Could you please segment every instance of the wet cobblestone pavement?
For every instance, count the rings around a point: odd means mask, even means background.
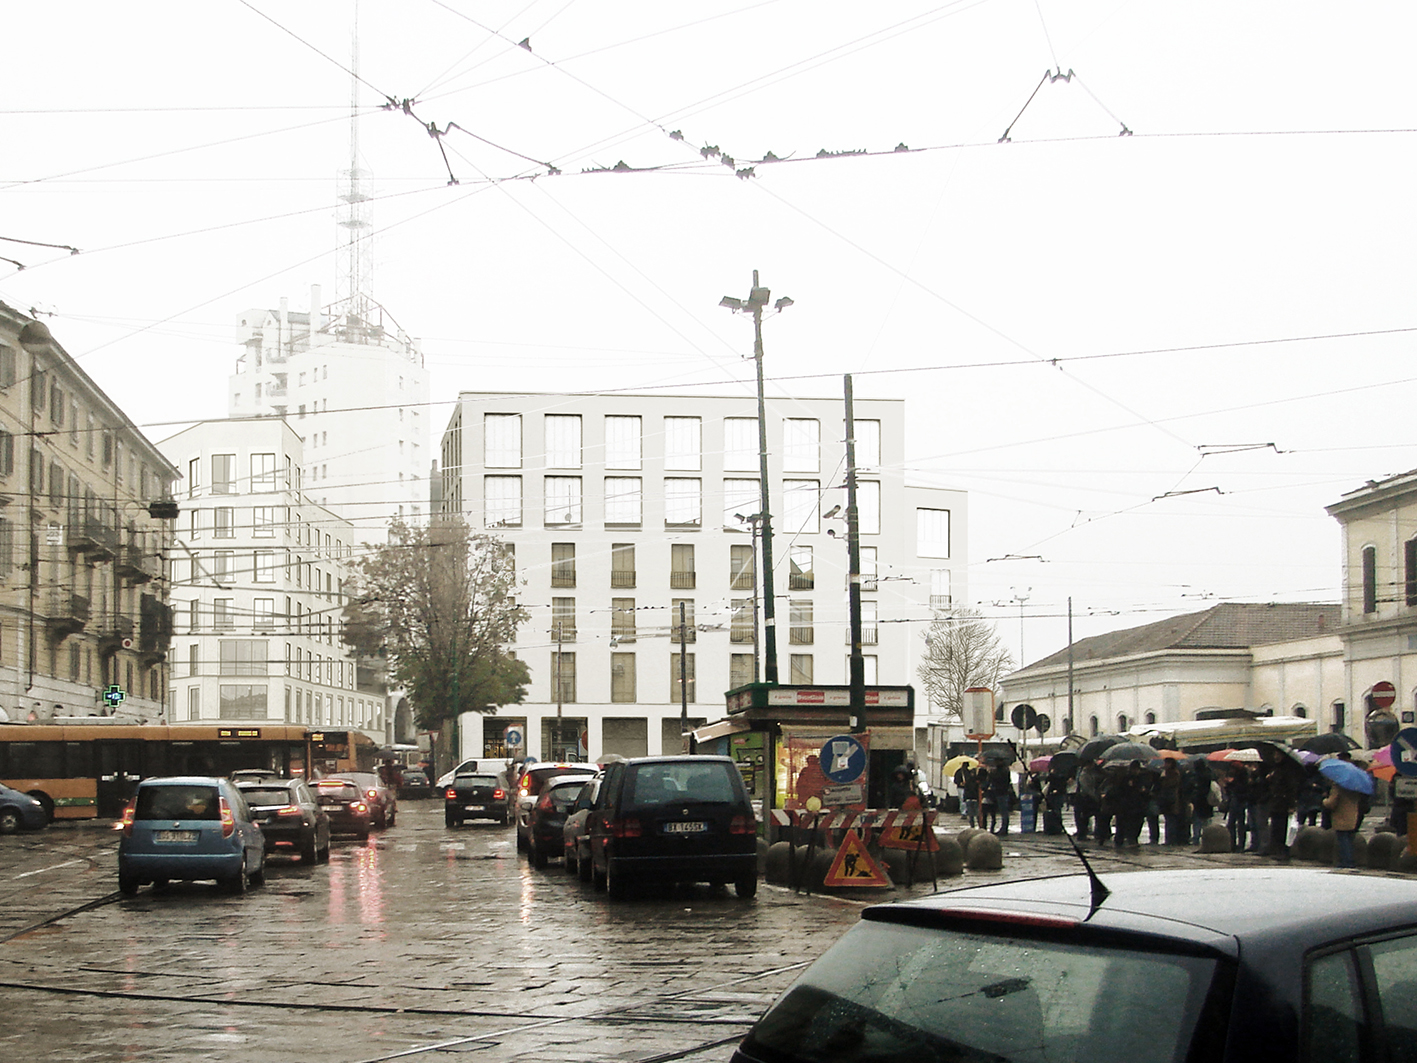
[[[910,890],[863,892],[852,898],[805,896],[765,884],[753,902],[703,888],[662,893],[613,904],[555,864],[539,872],[517,856],[513,833],[488,823],[447,830],[437,801],[404,804],[395,827],[363,844],[337,842],[328,866],[271,860],[265,886],[234,898],[207,884],[187,884],[126,899],[116,895],[116,836],[103,825],[62,824],[39,834],[0,839],[0,1056],[6,1063],[233,1059],[249,1063],[450,1059],[484,1051],[488,1060],[611,1061],[726,1060],[753,1020],[794,977],[858,918],[863,901],[931,892],[928,880]],[[1004,840],[1005,868],[941,881],[941,888],[1080,870],[1067,839],[1013,834]],[[1211,864],[1266,866],[1265,858],[1143,846],[1137,849],[1086,848],[1098,872]]]

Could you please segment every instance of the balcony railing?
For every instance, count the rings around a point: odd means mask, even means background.
[[[670,581],[671,588],[676,589],[694,589],[696,586],[696,573],[693,571],[672,571]]]
[[[952,596],[947,594],[931,594],[929,597],[929,605],[931,609],[938,610],[948,610],[951,606],[952,600]]]
[[[56,642],[70,635],[84,630],[91,616],[91,603],[89,598],[63,590],[55,590],[50,596],[47,624]]]
[[[632,569],[628,570],[612,569],[611,574],[611,588],[632,589],[636,587],[636,572]]]

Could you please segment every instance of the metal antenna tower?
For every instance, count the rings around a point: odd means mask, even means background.
[[[339,199],[342,205],[338,221],[341,233],[337,295],[343,314],[337,319],[337,327],[343,338],[353,340],[363,335],[370,322],[372,297],[372,229],[368,206],[370,196],[365,190],[370,174],[359,166],[359,47],[358,4],[356,0],[351,37],[351,73],[350,146],[349,168],[339,173]]]

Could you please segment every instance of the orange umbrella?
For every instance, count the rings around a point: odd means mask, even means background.
[[[1157,751],[1162,759],[1173,760],[1178,760],[1185,759],[1186,754],[1177,750],[1161,749]]]

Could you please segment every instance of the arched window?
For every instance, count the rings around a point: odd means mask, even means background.
[[[1129,728],[1129,722],[1128,717],[1124,714],[1119,714],[1117,721],[1118,733],[1125,733]]]
[[[1146,725],[1156,724],[1156,716],[1154,712],[1147,712],[1144,717]]]
[[[1297,704],[1292,709],[1291,715],[1301,718],[1308,718],[1308,711],[1305,705]]]
[[[1089,733],[1090,737],[1097,737],[1099,733],[1099,722],[1097,717],[1094,715],[1089,718]]]
[[[1334,732],[1343,732],[1346,727],[1346,704],[1342,701],[1336,701],[1332,703],[1331,710],[1330,730]]]

